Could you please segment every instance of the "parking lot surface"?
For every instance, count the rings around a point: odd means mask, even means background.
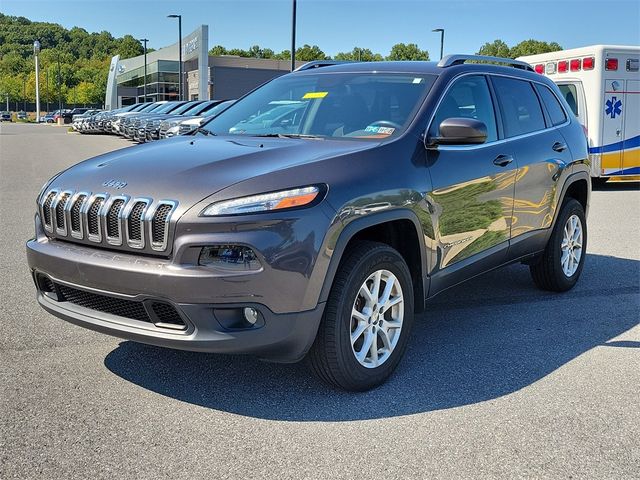
[[[2,124],[0,130],[0,326],[0,479],[53,478],[480,478],[484,477],[587,478],[640,478],[640,193],[637,184],[608,185],[593,193],[589,221],[588,257],[578,286],[564,295],[535,290],[526,267],[517,264],[485,275],[435,297],[426,313],[417,319],[408,351],[396,374],[381,388],[358,395],[333,390],[316,380],[303,365],[268,364],[247,357],[200,354],[167,350],[101,335],[64,322],[44,312],[35,302],[35,291],[26,265],[24,242],[32,235],[36,196],[43,183],[56,172],[87,157],[130,145],[117,137],[72,135],[59,126]]]

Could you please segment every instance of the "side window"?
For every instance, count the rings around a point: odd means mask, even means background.
[[[530,82],[511,78],[494,76],[493,80],[504,123],[506,137],[512,137],[545,129],[546,127],[543,112],[537,96]]]
[[[554,126],[564,123],[568,119],[563,108],[557,98],[548,87],[536,83],[536,88],[549,114],[551,121]]]
[[[571,84],[563,84],[558,86],[563,96],[568,104],[574,115],[579,116],[578,101],[577,89],[575,85]]]
[[[429,136],[439,136],[439,124],[447,118],[460,117],[473,118],[483,122],[487,128],[487,142],[498,140],[495,114],[489,89],[484,76],[467,76],[457,80],[444,96],[437,110],[430,128]]]

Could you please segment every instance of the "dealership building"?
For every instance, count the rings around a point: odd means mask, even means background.
[[[231,99],[240,97],[252,89],[273,78],[289,72],[291,61],[229,56],[209,56],[208,25],[202,25],[181,40],[183,67],[183,88],[185,100]],[[104,107],[111,109],[143,101],[177,100],[179,95],[179,43],[147,53],[146,100],[144,96],[145,72],[145,55],[120,60],[119,56],[114,56],[111,61]],[[297,66],[301,65],[305,62],[297,62]]]

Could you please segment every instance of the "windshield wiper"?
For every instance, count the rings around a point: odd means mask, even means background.
[[[253,137],[270,138],[295,138],[310,139],[314,139],[323,140],[325,137],[315,135],[305,134],[295,134],[273,133],[268,133],[264,134],[249,135]]]
[[[200,133],[206,136],[212,135],[210,136],[214,136],[218,135],[202,127],[198,127],[194,132],[193,134]]]

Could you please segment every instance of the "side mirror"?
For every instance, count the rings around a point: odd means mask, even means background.
[[[487,138],[487,128],[485,124],[478,120],[470,118],[454,117],[445,119],[440,123],[439,128],[440,136],[436,137],[427,137],[426,146],[431,147],[439,145],[464,145],[481,144],[485,142]]]

